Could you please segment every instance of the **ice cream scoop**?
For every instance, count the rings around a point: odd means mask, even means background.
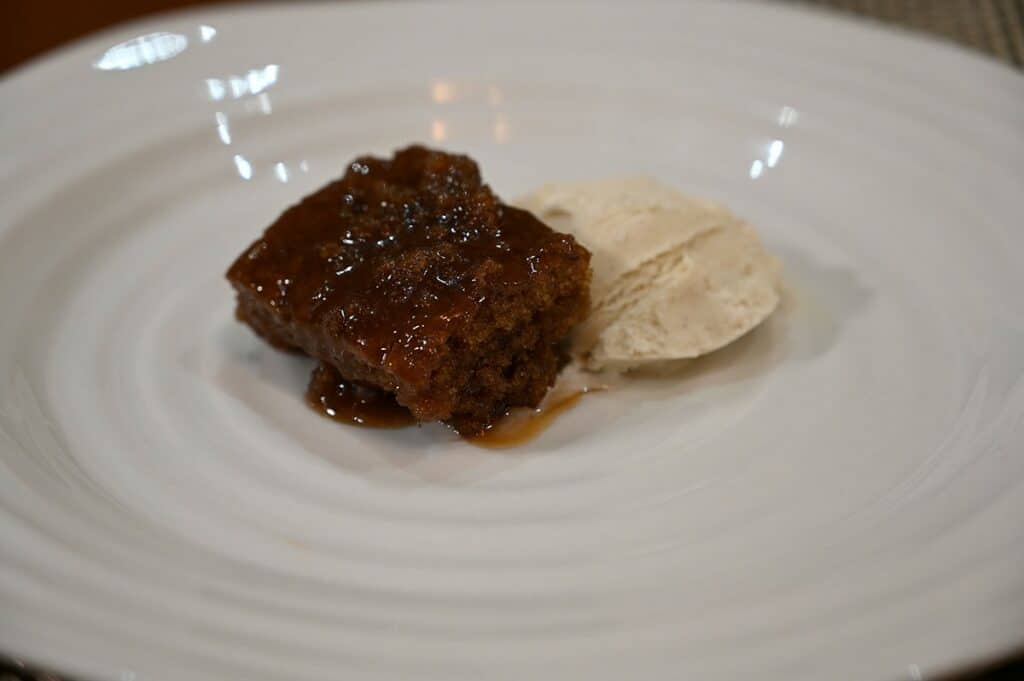
[[[573,234],[593,254],[592,313],[573,333],[570,352],[587,370],[625,371],[638,368],[654,369],[670,361],[698,357],[732,342],[764,321],[779,304],[781,264],[764,249],[753,229],[718,203],[686,196],[648,177],[635,177],[576,183],[556,183],[543,186],[516,202],[556,229]]]

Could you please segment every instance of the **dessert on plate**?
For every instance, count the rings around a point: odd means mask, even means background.
[[[411,146],[387,159],[365,156],[352,161],[344,175],[285,211],[231,266],[226,274],[237,293],[236,316],[276,348],[304,352],[325,365],[315,373],[313,387],[324,394],[325,401],[349,384],[388,393],[418,421],[444,421],[467,437],[484,431],[512,407],[538,405],[566,360],[564,341],[573,326],[584,319],[589,308],[590,254],[571,236],[554,231],[526,210],[506,205],[483,183],[477,164],[467,157]]]
[[[469,157],[411,146],[386,159],[366,156],[355,159],[343,175],[287,210],[232,264],[227,274],[237,293],[236,316],[276,348],[303,352],[317,360],[306,395],[311,404],[333,418],[365,425],[394,426],[441,420],[467,438],[487,434],[504,442],[522,442],[522,418],[494,425],[516,407],[548,407],[546,423],[583,391],[606,386],[597,374],[659,373],[728,344],[763,322],[780,303],[780,268],[749,226],[718,203],[686,196],[648,177],[544,185],[512,205],[504,204],[482,180],[477,166]],[[571,359],[574,371],[545,401],[561,369]]]

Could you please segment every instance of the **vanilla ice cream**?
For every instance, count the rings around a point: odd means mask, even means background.
[[[765,320],[779,304],[780,264],[765,251],[752,229],[718,203],[685,196],[651,178],[612,179],[582,183],[559,183],[545,185],[517,202],[556,230],[572,233],[593,254],[592,313],[572,334],[572,354],[588,370],[624,371],[639,368],[656,368],[667,361],[693,358],[727,345]]]

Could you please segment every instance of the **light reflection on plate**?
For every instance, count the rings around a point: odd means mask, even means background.
[[[124,71],[169,60],[181,54],[188,46],[188,40],[185,35],[165,32],[158,32],[139,36],[111,47],[92,65],[99,71]]]

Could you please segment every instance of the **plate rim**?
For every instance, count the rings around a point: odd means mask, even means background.
[[[297,3],[276,2],[256,5],[221,5],[197,8],[183,8],[130,20],[77,39],[54,50],[35,57],[5,72],[0,78],[0,95],[7,95],[13,85],[29,82],[47,70],[77,66],[84,55],[97,56],[105,46],[128,32],[142,30],[162,22],[187,20],[191,18],[212,20],[219,16],[229,16],[238,12],[271,13],[282,11],[310,11],[323,7],[316,2],[304,1]],[[817,17],[816,21],[841,24],[864,35],[883,33],[893,46],[904,41],[929,50],[972,63],[977,67],[1003,79],[1009,76],[1014,85],[1024,94],[1024,73],[1007,64],[965,46],[943,40],[937,37],[878,22],[869,22],[816,6],[805,6],[779,2],[762,4],[749,0],[740,0],[737,4],[764,9],[774,13]],[[381,3],[370,0],[353,0],[352,2],[334,6],[331,11],[347,11],[351,7],[391,7],[409,4],[409,0],[385,0]],[[983,658],[961,665],[967,669],[988,665],[992,657],[1003,657],[986,654]],[[694,4],[712,5],[714,0],[687,0]],[[451,2],[444,4],[457,5],[463,3]],[[5,129],[4,137],[11,133]]]

